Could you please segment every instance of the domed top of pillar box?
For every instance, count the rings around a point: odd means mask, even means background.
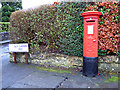
[[[82,17],[87,16],[99,16],[103,13],[96,11],[88,11],[80,14],[82,15],[80,16],[84,16]]]

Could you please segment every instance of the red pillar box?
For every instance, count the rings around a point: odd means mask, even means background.
[[[83,16],[83,75],[88,76],[94,76],[98,74],[98,22],[99,16],[103,13],[96,11],[90,11],[82,13],[81,12],[81,16]]]

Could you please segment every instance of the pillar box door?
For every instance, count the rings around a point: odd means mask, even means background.
[[[97,52],[98,48],[98,29],[96,21],[97,22],[98,22],[97,18],[93,17],[89,17],[91,18],[85,18],[84,20],[84,24],[85,28],[84,26],[84,30],[83,34],[84,32],[83,41],[83,52],[84,50],[83,55],[83,56],[88,57],[98,57],[98,50]]]
[[[87,12],[81,13],[81,16],[83,16],[83,74],[87,76],[95,76],[98,72],[98,62],[97,64],[98,60],[98,22],[99,16],[103,13],[96,11],[89,11]]]

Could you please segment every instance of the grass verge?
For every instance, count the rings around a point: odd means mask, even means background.
[[[71,73],[73,71],[71,70],[66,70],[55,68],[45,67],[35,66],[37,67],[33,66],[28,66],[28,68],[36,68],[37,70],[41,70],[46,71],[58,73]]]
[[[40,67],[39,66],[35,67],[36,69],[41,70],[52,72],[59,73],[71,73],[71,71],[69,70],[63,70],[50,68]]]
[[[110,78],[107,80],[103,82],[107,83],[112,82],[116,82],[116,84],[119,80],[120,82],[120,78],[118,77],[114,77],[114,76]]]

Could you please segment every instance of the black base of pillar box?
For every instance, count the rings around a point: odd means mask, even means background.
[[[83,55],[83,75],[90,77],[95,77],[98,73],[98,57],[84,57]]]

